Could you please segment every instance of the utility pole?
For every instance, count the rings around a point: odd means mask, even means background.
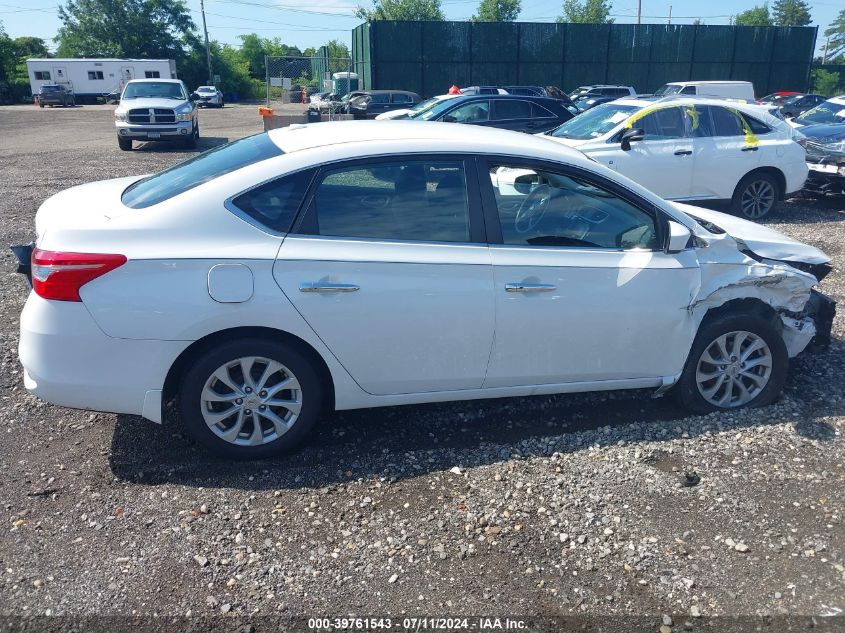
[[[642,1],[643,0],[638,0],[637,15],[637,25],[641,24]]]
[[[671,25],[672,15],[672,5],[669,6],[668,24]]]
[[[826,64],[826,60],[827,56],[830,37],[828,35],[825,43],[823,57],[822,64]]]
[[[204,6],[204,0],[200,0],[202,18],[205,42],[207,61],[207,66],[208,76],[207,85],[213,85],[213,76],[209,41]]]

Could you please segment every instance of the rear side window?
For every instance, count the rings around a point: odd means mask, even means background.
[[[748,124],[750,129],[755,135],[759,135],[766,134],[772,131],[770,127],[764,123],[746,114],[743,114],[744,118]]]
[[[549,110],[542,106],[536,103],[532,103],[532,108],[533,118],[543,118],[556,117],[556,115]]]
[[[311,203],[301,228],[301,233],[347,238],[453,242],[468,242],[470,238],[468,201],[463,160],[397,160],[345,167],[325,171],[314,191]]]
[[[531,117],[531,105],[529,101],[504,99],[502,100],[495,100],[493,103],[494,107],[492,120],[526,119]]]
[[[129,186],[122,194],[122,204],[135,209],[144,208],[157,204],[223,175],[257,162],[283,154],[282,150],[272,142],[267,134],[263,133],[245,138],[220,146],[135,183]]]
[[[289,231],[315,170],[305,170],[267,183],[243,193],[232,200],[232,205],[264,227],[268,228],[274,232],[285,233]]]
[[[393,93],[391,96],[391,103],[411,103],[412,99],[410,95],[399,93]]]
[[[384,104],[389,102],[390,94],[380,93],[370,95],[370,99],[372,103]]]

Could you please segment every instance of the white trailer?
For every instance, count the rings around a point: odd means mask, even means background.
[[[26,60],[32,95],[37,95],[43,84],[61,84],[67,86],[73,90],[77,103],[94,102],[97,97],[102,97],[108,94],[121,91],[125,83],[131,79],[158,78],[177,79],[175,61],[168,59],[127,59],[105,58],[42,58]]]

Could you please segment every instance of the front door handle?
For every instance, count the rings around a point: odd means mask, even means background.
[[[299,290],[302,292],[313,293],[328,293],[343,292],[345,293],[358,291],[360,287],[354,284],[336,284],[317,282],[304,282],[299,285]]]
[[[759,148],[755,146],[753,147],[745,147],[740,150],[744,152],[751,151],[757,151],[758,149]]]
[[[551,284],[514,283],[507,283],[505,287],[506,292],[518,292],[522,293],[535,292],[547,292],[556,290],[556,286]]]
[[[678,150],[674,152],[674,155],[679,156],[691,155],[692,154],[692,150]]]

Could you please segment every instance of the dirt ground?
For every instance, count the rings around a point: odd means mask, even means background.
[[[174,423],[158,426],[136,417],[67,410],[42,403],[26,393],[17,357],[18,319],[28,291],[8,249],[0,254],[0,444],[2,524],[0,536],[0,630],[47,629],[53,624],[23,615],[212,617],[219,626],[280,630],[272,617],[405,616],[575,616],[573,630],[594,617],[627,624],[622,629],[728,630],[729,617],[755,617],[772,625],[799,616],[799,628],[842,629],[845,606],[845,378],[845,319],[836,317],[832,347],[794,360],[784,398],[772,407],[695,417],[687,416],[669,401],[638,392],[494,400],[344,412],[327,417],[307,447],[288,458],[248,463],[227,463],[200,452]],[[182,149],[151,142],[130,153],[118,151],[109,105],[66,108],[0,107],[0,242],[7,245],[31,241],[36,208],[49,196],[79,183],[159,170],[193,154]],[[766,224],[827,251],[836,267],[821,289],[845,302],[845,201],[796,199],[786,202]],[[230,106],[201,112],[201,150],[262,130],[256,106]],[[683,475],[695,471],[699,484],[684,488]]]

